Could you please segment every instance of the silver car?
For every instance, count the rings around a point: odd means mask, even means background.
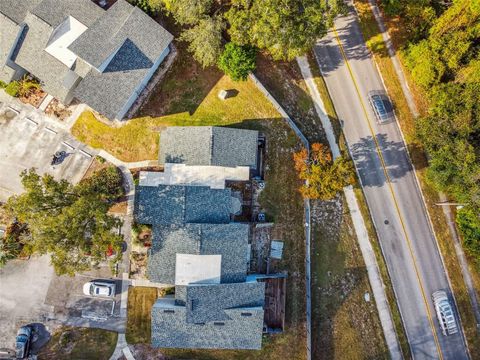
[[[83,287],[83,293],[88,296],[109,297],[114,297],[116,288],[115,283],[104,281],[92,281],[84,284]]]
[[[383,124],[395,121],[395,117],[393,107],[385,91],[376,90],[368,92],[368,99],[371,107],[375,115],[376,119],[379,124]]]
[[[443,335],[450,335],[454,334],[458,332],[455,316],[446,292],[442,290],[438,290],[432,294],[432,298],[435,308],[440,326],[442,330]]]

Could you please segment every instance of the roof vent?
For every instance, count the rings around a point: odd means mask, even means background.
[[[222,326],[226,324],[223,322],[214,322],[213,324],[217,326]]]

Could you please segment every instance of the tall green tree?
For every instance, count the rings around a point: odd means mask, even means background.
[[[221,17],[218,16],[214,17],[206,17],[200,20],[197,25],[183,32],[180,37],[180,40],[189,42],[188,51],[192,53],[195,60],[199,62],[204,68],[216,64],[222,52],[222,32],[225,27],[225,25]]]
[[[225,15],[230,25],[229,33],[233,42],[242,45],[250,45],[267,50],[275,60],[291,60],[297,56],[302,55],[312,47],[316,40],[324,35],[331,24],[334,16],[339,12],[342,2],[335,0],[292,0],[288,1],[282,0],[233,0],[231,8]]]
[[[218,63],[218,67],[228,75],[233,81],[246,80],[249,74],[255,70],[256,66],[256,49],[249,46],[240,46],[230,42],[231,43],[227,43]]]
[[[171,13],[177,22],[183,25],[194,25],[200,22],[210,11],[212,4],[213,0],[163,0],[165,4],[166,9]]]
[[[121,255],[122,236],[118,235],[118,231],[121,221],[107,213],[113,202],[122,194],[121,182],[121,175],[116,168],[110,167],[97,172],[90,178],[74,186],[65,180],[56,181],[51,175],[38,175],[34,169],[21,173],[21,179],[25,192],[21,195],[10,197],[5,206],[8,214],[19,222],[27,225],[27,235],[21,239],[26,253],[50,254],[52,264],[57,274],[67,274],[72,275],[76,272],[87,270],[93,265],[105,259],[106,253],[112,250],[117,253],[117,257],[111,261],[116,261]]]

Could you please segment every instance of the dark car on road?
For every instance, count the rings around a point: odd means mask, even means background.
[[[18,330],[16,338],[16,348],[15,346],[16,354],[16,358],[18,359],[22,359],[27,358],[29,353],[32,334],[32,327],[28,326],[23,326]]]
[[[386,92],[377,90],[375,91],[370,91],[368,94],[368,99],[374,113],[377,121],[379,124],[383,124],[391,122],[395,120],[395,117],[392,104],[387,96]]]

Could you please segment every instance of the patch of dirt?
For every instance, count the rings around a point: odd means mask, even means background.
[[[48,115],[53,116],[63,121],[64,120],[70,116],[72,112],[69,106],[63,104],[59,101],[56,99],[52,99],[52,100],[49,104],[45,110],[45,113]]]
[[[132,251],[130,255],[130,274],[129,274],[131,279],[146,279],[147,257],[149,256],[145,253],[141,253],[135,252]]]
[[[38,108],[44,99],[47,95],[47,93],[41,89],[33,88],[32,86],[27,92],[27,93],[22,96],[18,97],[23,103],[30,104],[36,108]]]

